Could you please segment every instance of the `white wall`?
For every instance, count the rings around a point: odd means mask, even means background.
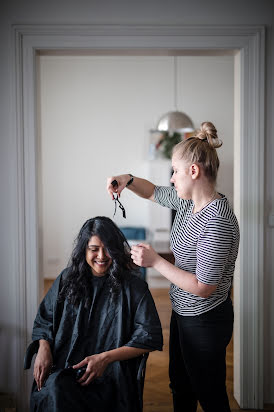
[[[125,1],[121,0],[112,1],[104,0],[61,0],[57,1],[27,0],[11,0],[0,4],[0,88],[1,92],[0,107],[1,144],[0,157],[0,182],[1,204],[0,224],[1,230],[1,248],[0,252],[1,272],[0,305],[0,333],[1,345],[0,362],[1,366],[0,391],[18,391],[18,379],[15,366],[16,356],[14,345],[14,336],[20,334],[20,325],[16,325],[16,317],[17,303],[14,296],[14,290],[19,282],[15,258],[18,254],[18,234],[22,235],[18,226],[18,213],[14,213],[13,205],[18,202],[17,178],[23,171],[17,169],[17,149],[15,137],[14,120],[15,114],[13,110],[15,103],[13,70],[14,65],[12,25],[20,23],[37,24],[41,23],[84,24],[142,24],[193,25],[197,24],[216,25],[253,24],[266,25],[267,42],[266,47],[266,94],[265,117],[266,122],[265,145],[265,168],[266,176],[265,185],[266,189],[265,202],[266,206],[265,235],[266,242],[264,284],[265,290],[265,366],[264,370],[265,394],[265,402],[274,402],[274,299],[273,253],[274,245],[274,233],[267,220],[269,214],[274,209],[274,143],[273,134],[274,104],[273,100],[274,94],[273,69],[274,65],[274,33],[273,29],[274,15],[273,10],[274,4],[273,0],[232,0],[225,2],[217,0],[191,0],[170,0],[169,2],[156,0]]]
[[[72,242],[84,221],[92,216],[105,215],[112,218],[114,206],[105,189],[107,176],[130,172],[135,175],[150,179],[157,184],[169,184],[171,165],[167,162],[148,161],[149,129],[154,128],[161,115],[174,108],[173,56],[40,56],[40,63],[40,137],[40,171],[41,214],[40,227],[43,256],[42,272],[44,277],[56,277],[66,264],[72,247]],[[219,151],[221,164],[218,188],[233,201],[233,56],[199,56],[191,57],[178,57],[178,108],[190,116],[197,128],[205,119],[214,122],[224,145]],[[150,230],[161,228],[170,229],[170,210],[163,209],[140,199],[128,191],[124,191],[121,198],[127,213],[127,220],[123,219],[119,209],[114,219],[118,225],[144,226]]]

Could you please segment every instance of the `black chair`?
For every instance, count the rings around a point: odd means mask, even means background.
[[[143,410],[143,393],[145,377],[146,369],[146,364],[149,354],[149,352],[147,352],[139,357],[140,361],[139,360],[139,365],[137,369],[137,382],[138,390],[139,408],[140,412],[144,411]]]
[[[137,359],[136,365],[137,375],[138,400],[139,404],[139,412],[143,412],[143,393],[145,377],[146,368],[146,364],[149,354],[150,353],[146,353],[135,359]],[[25,370],[30,369],[32,361],[33,356],[37,353],[39,346],[39,341],[34,341],[32,342],[31,342],[26,351],[26,353],[24,359],[24,368]]]

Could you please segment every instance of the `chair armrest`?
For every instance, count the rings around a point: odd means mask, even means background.
[[[34,354],[38,352],[39,346],[39,341],[37,340],[32,342],[31,342],[26,351],[24,359],[24,369],[30,369],[32,360]]]
[[[137,381],[142,381],[140,380],[144,379],[146,368],[146,364],[149,354],[149,352],[143,354],[138,368],[137,377]]]
[[[146,354],[141,355],[141,359],[139,365],[137,369],[137,378],[138,398],[138,412],[142,412],[143,410],[143,393],[145,376],[146,368],[146,364],[149,354],[149,352],[145,353]]]

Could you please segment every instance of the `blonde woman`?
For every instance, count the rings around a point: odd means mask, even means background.
[[[119,197],[125,186],[141,197],[156,202],[162,206],[177,210],[171,232],[170,243],[175,259],[175,266],[157,254],[151,246],[143,243],[132,247],[131,255],[134,263],[141,266],[154,268],[171,282],[170,293],[172,308],[170,331],[170,359],[169,374],[175,412],[185,410],[189,412],[196,411],[198,400],[205,412],[222,411],[230,411],[225,382],[226,376],[226,366],[225,362],[226,348],[231,338],[233,329],[233,309],[230,295],[239,242],[239,230],[237,220],[225,196],[215,190],[219,161],[216,149],[222,144],[218,138],[217,131],[212,122],[204,122],[194,136],[183,141],[174,147],[172,159],[173,174],[171,180],[173,187],[156,186],[149,181],[130,175],[111,176],[107,182],[107,190],[113,199],[115,191]],[[118,183],[113,187],[113,179]]]

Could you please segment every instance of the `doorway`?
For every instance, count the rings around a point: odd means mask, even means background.
[[[200,126],[199,121],[210,120],[215,124],[223,144],[218,153],[221,162],[217,190],[225,194],[233,205],[234,119],[234,87],[235,51],[207,53],[190,51],[176,54],[177,63],[176,82],[174,78],[174,57],[170,51],[163,52],[138,50],[138,52],[116,50],[103,55],[101,51],[87,50],[83,53],[44,50],[37,53],[37,98],[39,133],[38,147],[39,195],[39,242],[41,275],[47,285],[59,274],[67,264],[74,239],[83,222],[93,216],[102,214],[112,218],[112,204],[105,190],[106,176],[118,174],[123,170],[130,170],[134,175],[151,180],[156,184],[162,185],[169,184],[171,162],[159,156],[155,162],[149,159],[149,130],[155,128],[156,121],[164,113],[174,108],[174,83],[178,84],[176,92],[179,110],[186,112],[196,127]],[[167,282],[160,276],[152,276],[151,270],[147,270],[147,279],[160,314],[165,338],[163,354],[153,353],[149,356],[148,381],[145,387],[144,411],[172,409],[168,377],[168,327],[167,321],[169,303]],[[148,204],[132,194],[123,192],[122,200],[127,212],[126,222],[118,213],[113,220],[119,225],[146,226],[151,238],[155,238],[155,230],[168,232],[170,228],[170,215],[166,221],[162,218],[163,208]],[[233,346],[231,342],[228,352],[228,388],[231,405],[237,406],[232,394],[233,380]],[[161,396],[156,388],[158,383],[162,387]],[[153,213],[153,222],[149,219]],[[171,210],[166,209],[168,216]]]
[[[240,153],[241,163],[239,179],[241,194],[239,204],[239,218],[242,236],[239,264],[240,268],[240,309],[239,320],[241,332],[240,341],[239,383],[240,403],[241,407],[255,407],[262,406],[263,398],[263,332],[262,328],[263,306],[262,283],[259,278],[263,271],[263,172],[263,144],[264,124],[263,120],[264,94],[264,30],[260,27],[196,27],[194,32],[192,27],[104,27],[103,33],[101,27],[64,27],[44,26],[16,26],[15,31],[15,53],[17,62],[14,74],[18,99],[15,108],[17,114],[18,168],[24,170],[24,175],[18,174],[18,189],[26,194],[20,198],[19,228],[24,237],[20,236],[21,254],[27,263],[22,267],[18,259],[18,275],[27,292],[23,297],[19,288],[16,292],[21,309],[18,314],[18,324],[24,325],[25,341],[29,337],[34,315],[37,309],[39,292],[41,288],[41,279],[37,278],[38,260],[38,238],[36,160],[36,138],[35,71],[35,54],[38,49],[85,49],[94,47],[98,49],[137,48],[199,50],[223,49],[240,51],[241,70],[240,101]],[[25,380],[20,371],[18,362],[18,375],[22,382],[22,405],[24,402]],[[23,349],[18,339],[18,360],[22,358]],[[253,158],[252,166],[248,159]]]

